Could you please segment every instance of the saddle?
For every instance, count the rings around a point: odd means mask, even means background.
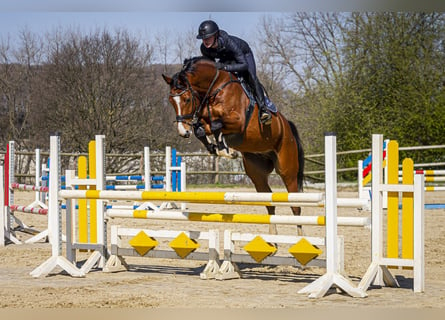
[[[245,93],[248,97],[250,101],[250,105],[251,104],[255,105],[256,101],[251,89],[247,84],[243,77],[240,77],[238,74],[237,77],[238,78],[243,89]],[[264,97],[266,106],[268,110],[274,114],[278,112],[276,105],[271,101],[263,85],[263,90],[265,94]]]
[[[235,147],[242,144],[244,133],[247,128],[253,113],[256,101],[255,97],[252,90],[243,77],[236,73],[229,73],[235,76],[249,100],[249,104],[246,109],[245,119],[246,119],[244,127],[242,132],[222,135],[220,131],[223,125],[222,121],[215,121],[211,123],[211,129],[214,133],[219,132],[215,137],[217,141],[216,145],[210,144],[206,141],[204,129],[198,124],[193,129],[196,137],[202,141],[211,154],[216,154],[216,148],[219,150],[224,150],[230,147]],[[269,98],[263,86],[265,102],[266,106],[270,112],[277,113],[277,109],[274,103]]]
[[[249,104],[246,110],[246,119],[244,129],[242,133],[236,134],[230,134],[224,135],[224,139],[228,146],[235,147],[239,145],[243,142],[243,138],[244,132],[248,125],[252,115],[256,101],[251,89],[247,84],[244,78],[238,75],[236,75],[240,83],[242,88],[249,100]],[[275,105],[269,98],[265,93],[265,103],[269,111],[273,113],[277,113],[277,109]]]

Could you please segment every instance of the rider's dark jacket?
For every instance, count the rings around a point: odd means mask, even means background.
[[[220,62],[226,64],[225,70],[231,72],[238,72],[242,73],[250,71],[249,69],[255,68],[255,66],[249,66],[249,60],[253,58],[253,53],[247,42],[235,36],[229,35],[225,30],[220,30],[217,38],[218,44],[217,48],[206,48],[202,43],[200,49],[203,56],[213,59],[219,59]],[[255,69],[253,69],[255,75]]]

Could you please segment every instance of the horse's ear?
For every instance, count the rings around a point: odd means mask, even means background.
[[[170,85],[172,81],[172,78],[167,76],[164,74],[162,74],[162,76],[166,83]]]

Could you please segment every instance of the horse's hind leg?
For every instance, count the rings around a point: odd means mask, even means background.
[[[291,153],[288,152],[290,148],[286,149],[286,153],[282,152],[278,154],[275,169],[282,179],[285,185],[288,192],[302,192],[299,187],[298,174],[299,165],[297,161],[296,162],[297,157]],[[301,215],[301,207],[291,207],[293,215],[297,216]],[[298,224],[297,229],[297,234],[301,236],[303,233],[302,226]]]
[[[249,177],[254,185],[257,192],[272,192],[268,182],[268,178],[274,167],[272,160],[263,156],[255,154],[247,153],[243,153],[243,160],[244,168],[246,173]],[[276,224],[269,224],[269,234],[277,234]],[[269,215],[275,215],[275,206],[266,206]]]

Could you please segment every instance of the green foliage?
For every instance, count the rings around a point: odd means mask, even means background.
[[[344,92],[345,99],[336,113],[335,124],[340,137],[344,140],[343,149],[355,149],[364,145],[363,136],[367,141],[372,133],[381,133],[388,138],[398,140],[400,145],[431,145],[444,143],[440,133],[445,131],[445,107],[443,103],[445,96],[443,79],[445,58],[443,50],[444,32],[444,16],[437,14],[405,13],[354,14],[351,19],[355,22],[354,29],[349,32],[344,52],[348,67],[344,73],[346,88],[338,88],[338,92]],[[422,158],[423,162],[430,160]]]
[[[293,90],[296,94],[293,114],[300,126],[302,138],[311,153],[323,152],[323,133],[327,131],[337,132],[338,150],[353,150],[370,148],[372,133],[381,133],[387,138],[398,140],[401,146],[435,145],[444,144],[445,121],[445,13],[400,13],[388,12],[343,14],[339,13],[300,13],[291,14],[281,25],[265,26],[267,37],[264,41],[270,49],[269,54],[277,56],[273,59],[285,66],[297,86]],[[410,154],[416,162],[443,161],[445,154],[440,150],[426,155]],[[356,154],[338,159],[340,166],[352,166],[365,155]],[[351,174],[349,178],[356,178]]]

